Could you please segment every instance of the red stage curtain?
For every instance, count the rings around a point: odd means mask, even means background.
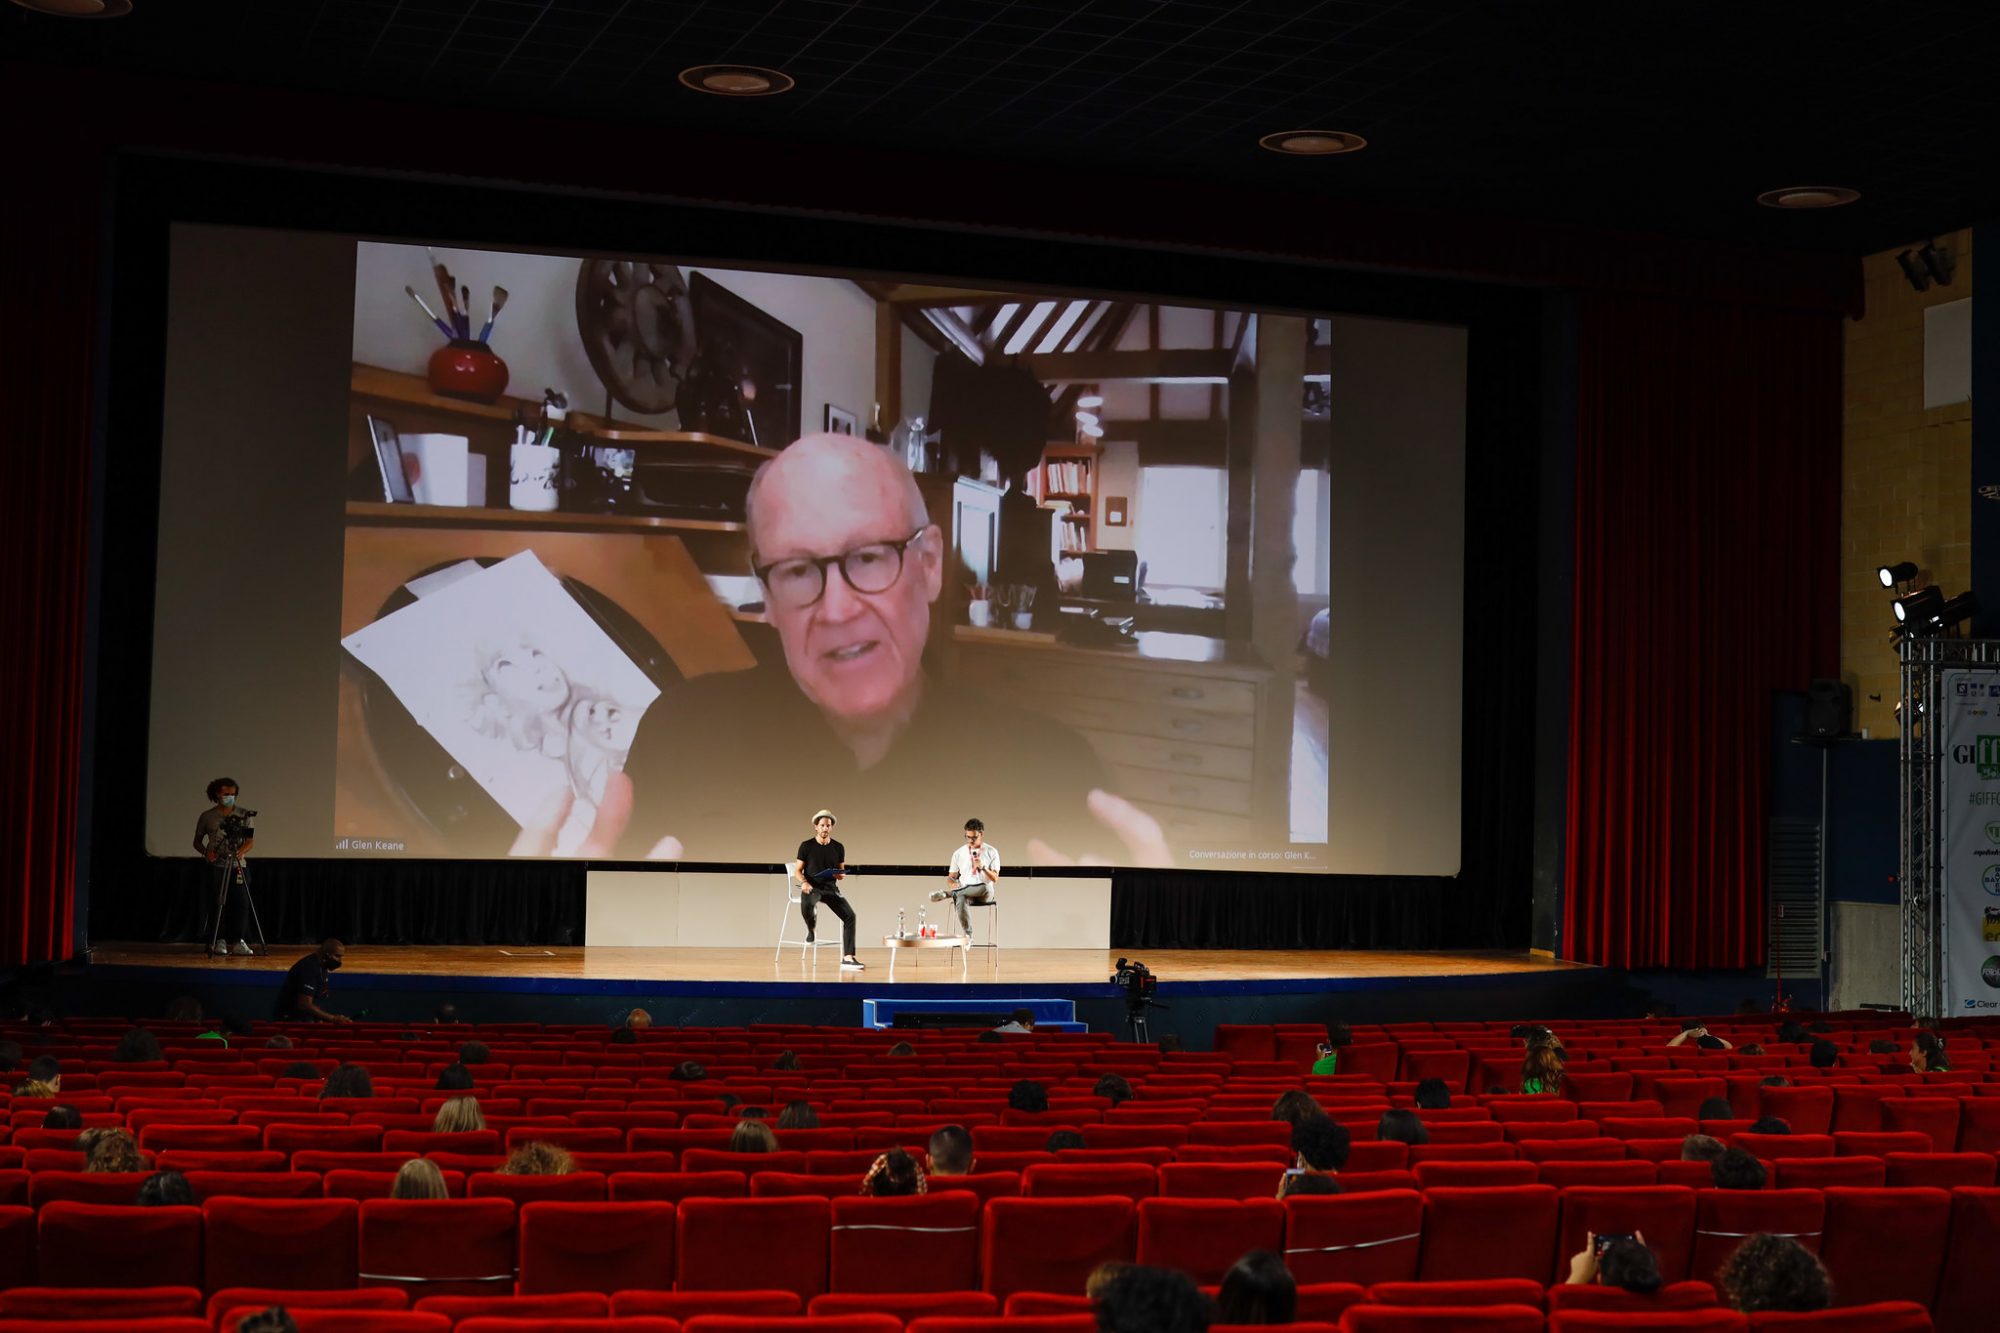
[[[65,154],[54,125],[19,132],[10,151],[11,202],[0,214],[0,291],[6,292],[6,315],[0,319],[0,398],[9,471],[0,488],[0,626],[8,641],[0,659],[0,749],[7,777],[0,826],[0,967],[65,958],[71,953],[84,681],[96,237],[99,219],[101,161],[90,154],[82,164]]]
[[[1835,315],[1634,297],[1586,296],[1579,309],[1575,564],[1563,954],[1580,961],[1627,967],[1750,967],[1765,959],[1767,797],[1772,694],[1836,670],[1842,329]]]

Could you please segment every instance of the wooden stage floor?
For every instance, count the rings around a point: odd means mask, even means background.
[[[864,972],[842,972],[834,949],[821,950],[816,964],[801,958],[795,945],[774,961],[770,948],[656,948],[492,946],[348,946],[343,975],[506,978],[566,981],[654,981],[887,984],[890,969],[887,948],[861,948]],[[1136,952],[1165,984],[1541,975],[1583,971],[1582,966],[1508,951],[1259,951],[1155,950]],[[906,950],[896,963],[897,983],[1103,985],[1110,975],[1120,951],[1078,950],[975,950],[962,970],[955,951]],[[226,973],[280,972],[311,949],[304,945],[277,945],[269,956],[205,959],[199,944],[111,943],[95,945],[92,964],[103,967],[187,968]]]

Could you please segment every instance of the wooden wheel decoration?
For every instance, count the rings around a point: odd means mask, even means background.
[[[580,266],[576,295],[578,329],[590,363],[615,401],[641,414],[661,414],[674,409],[680,384],[696,352],[695,326],[684,275],[676,266],[629,260],[584,260]]]

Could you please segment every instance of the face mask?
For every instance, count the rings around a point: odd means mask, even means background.
[[[237,798],[233,795],[224,795],[221,799],[221,804],[226,807],[234,807]]]
[[[324,968],[328,971],[338,970],[342,965],[342,960],[338,958],[330,958],[324,960]]]

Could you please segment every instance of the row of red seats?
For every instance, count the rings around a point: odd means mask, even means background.
[[[507,1282],[527,1293],[570,1290],[785,1288],[806,1300],[826,1290],[1078,1291],[1098,1264],[1118,1260],[1166,1265],[1213,1283],[1247,1250],[1280,1252],[1300,1282],[1522,1279],[1545,1283],[1560,1275],[1587,1234],[1643,1232],[1667,1281],[1710,1277],[1747,1233],[1789,1234],[1821,1254],[1844,1304],[1896,1299],[1948,1305],[1986,1290],[1991,1256],[2000,1245],[2000,1190],[1969,1188],[1744,1192],[1663,1188],[1534,1187],[1452,1188],[1252,1201],[1104,1196],[982,1199],[965,1191],[892,1199],[805,1196],[614,1203],[533,1202],[480,1198],[431,1201],[213,1198],[200,1207],[133,1208],[58,1202],[39,1210],[0,1209],[0,1284],[99,1285],[113,1254],[119,1279],[134,1285],[199,1285],[208,1290],[265,1281],[311,1289],[371,1285],[442,1294],[479,1294]]]
[[[826,1293],[803,1305],[793,1292],[669,1293],[638,1290],[609,1294],[586,1292],[522,1296],[422,1296],[411,1306],[401,1290],[364,1288],[347,1291],[295,1291],[249,1288],[226,1289],[206,1299],[194,1288],[165,1287],[138,1289],[27,1288],[0,1294],[0,1319],[94,1317],[204,1319],[225,1332],[247,1314],[277,1303],[325,1328],[409,1310],[446,1319],[448,1328],[485,1320],[591,1321],[589,1328],[609,1332],[637,1318],[685,1320],[719,1314],[783,1321],[806,1315],[822,1319],[861,1314],[886,1315],[902,1323],[944,1317],[1012,1320],[1005,1326],[1019,1333],[1052,1326],[1042,1320],[1091,1318],[1088,1297],[1018,1292],[1004,1303],[983,1292]],[[1551,1313],[1668,1314],[1715,1310],[1718,1296],[1709,1283],[1677,1283],[1650,1297],[1637,1297],[1613,1287],[1560,1285],[1547,1288],[1523,1280],[1483,1282],[1309,1284],[1299,1289],[1295,1324],[1276,1327],[1328,1328],[1357,1306],[1469,1311],[1498,1305]],[[1805,1324],[1819,1328],[1930,1329],[1930,1316],[1914,1303],[1880,1303]],[[1857,1313],[1880,1322],[1860,1324]]]

